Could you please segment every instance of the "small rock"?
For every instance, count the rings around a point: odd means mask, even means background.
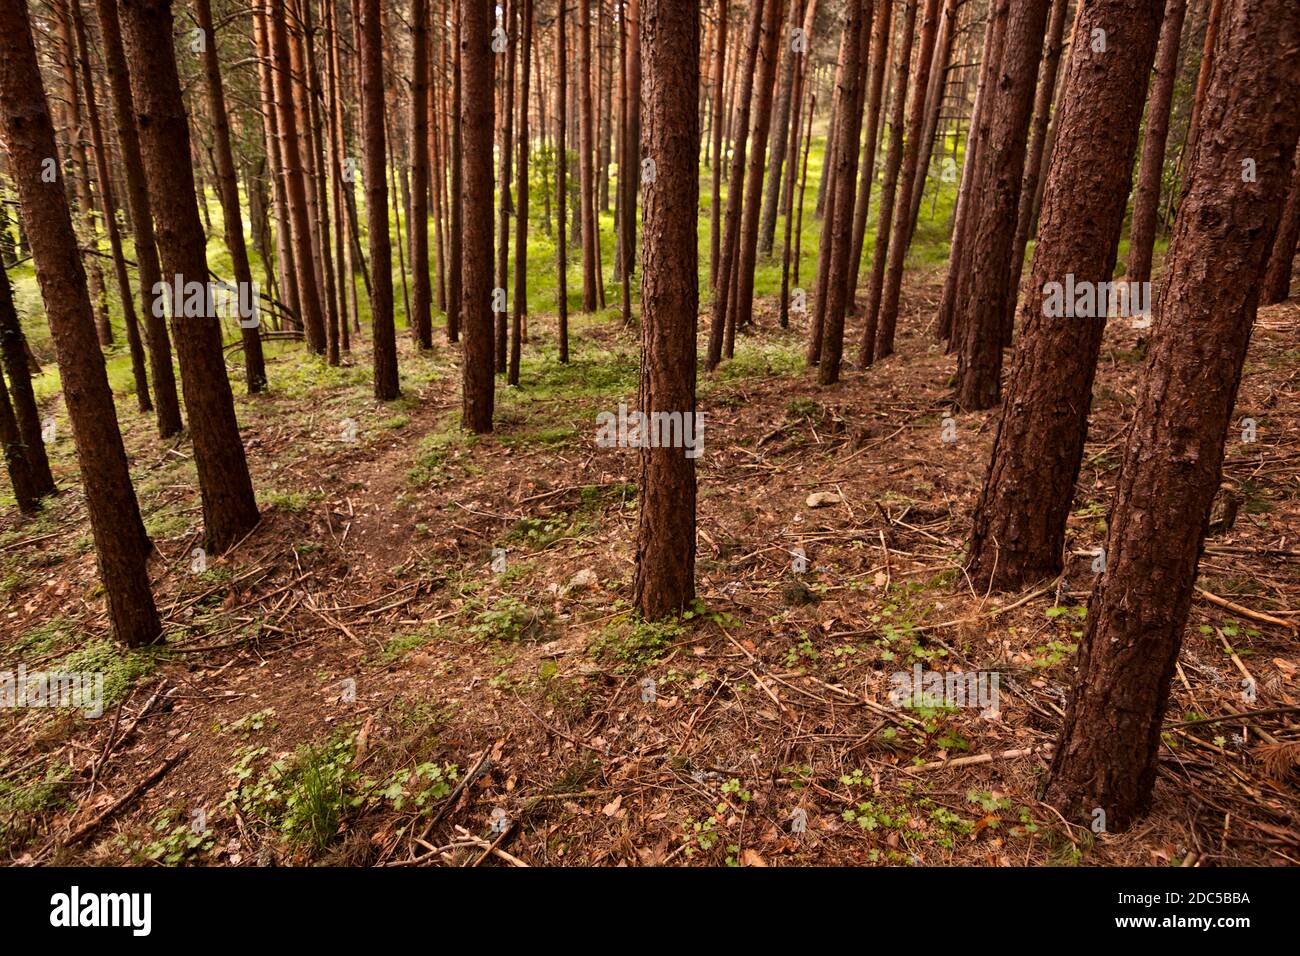
[[[839,494],[831,492],[815,492],[806,498],[806,505],[810,508],[818,508],[839,505],[843,500]]]
[[[596,586],[597,582],[597,576],[593,570],[585,568],[577,572],[570,580],[566,586],[566,592],[573,592],[582,591]]]

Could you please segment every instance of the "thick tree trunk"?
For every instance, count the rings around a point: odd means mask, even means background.
[[[105,367],[99,351],[92,310],[62,175],[49,182],[42,174],[46,161],[58,153],[24,0],[0,0],[0,130],[16,187],[57,357],[65,402],[72,427],[100,573],[106,594],[109,614],[117,639],[130,647],[151,643],[161,637],[161,625],[152,597],[146,562],[150,550],[132,484]]]
[[[965,314],[959,325],[962,331],[956,386],[957,405],[969,411],[993,407],[1000,399],[1004,329],[1010,285],[1009,279],[1026,148],[1050,0],[1011,0],[1007,35],[999,72],[985,168],[980,175],[983,181],[982,201],[973,224],[970,266],[959,298]]]
[[[360,13],[362,97],[366,200],[370,259],[373,271],[371,305],[375,397],[383,402],[395,399],[400,395],[393,308],[392,253],[388,225],[388,187],[385,175],[386,144],[382,33],[380,18],[380,0],[360,0]]]
[[[1058,142],[1051,161],[1028,294],[989,472],[976,510],[969,552],[969,571],[980,586],[1008,589],[1059,573],[1066,524],[1081,463],[1097,357],[1107,317],[1053,317],[1046,314],[1047,283],[1097,284],[1110,281],[1114,270],[1144,99],[1163,10],[1163,0],[1103,0],[1082,9],[1067,68]],[[1106,124],[1097,124],[1096,103],[1109,103]],[[1106,53],[1099,50],[1093,29],[1105,30]]]
[[[164,271],[175,287],[195,283],[208,290],[206,239],[199,220],[194,179],[188,156],[175,145],[191,141],[171,39],[174,31],[170,0],[124,0],[120,3],[127,50],[134,70],[134,100],[140,123],[142,152]],[[196,316],[173,300],[170,310],[203,507],[206,548],[222,552],[246,536],[257,525],[259,518],[224,363],[221,328],[209,300]],[[166,299],[165,293],[153,306],[158,309]]]
[[[195,0],[195,11],[199,28],[205,33],[204,68],[218,171],[218,182],[223,214],[224,237],[230,254],[240,303],[244,301],[254,287],[244,236],[237,180],[231,143],[229,124],[211,11],[210,0]],[[267,385],[266,374],[259,325],[248,325],[253,316],[241,316],[240,324],[246,369],[246,386],[250,394],[262,391]]]
[[[1162,181],[1170,111],[1177,69],[1180,40],[1186,8],[1186,0],[1167,0],[1158,48],[1155,76],[1146,112],[1146,125],[1137,184],[1134,196],[1128,260],[1126,271],[1128,280],[1134,282],[1150,281],[1158,208]]]
[[[645,54],[645,72],[640,95],[645,103],[645,141],[648,154],[656,159],[657,177],[645,186],[644,233],[644,267],[642,275],[642,354],[639,395],[642,414],[666,412],[683,415],[683,422],[695,420],[696,330],[698,309],[697,232],[699,167],[698,72],[699,38],[699,5],[693,0],[645,0],[641,25]],[[693,450],[679,446],[640,449],[639,505],[633,603],[644,619],[653,620],[687,609],[693,601],[696,528],[695,457],[702,445]]]
[[[1168,257],[1145,374],[1141,384],[1108,526],[1105,572],[1091,594],[1086,632],[1077,652],[1078,672],[1045,790],[1067,821],[1091,822],[1100,807],[1108,830],[1125,830],[1150,809],[1169,690],[1184,633],[1213,500],[1219,488],[1225,444],[1256,311],[1260,280],[1281,212],[1300,126],[1295,104],[1300,96],[1300,7],[1290,0],[1228,0],[1202,116],[1207,131],[1191,160],[1187,186]],[[1256,160],[1255,178],[1237,174],[1242,156]]]
[[[463,151],[462,201],[465,226],[462,293],[462,316],[464,325],[463,392],[462,427],[478,434],[493,430],[494,385],[493,368],[493,246],[492,242],[493,186],[492,157],[493,113],[492,13],[489,6],[476,0],[460,0],[460,56],[462,68],[461,112],[459,118]],[[590,190],[582,190],[583,202],[591,198]]]

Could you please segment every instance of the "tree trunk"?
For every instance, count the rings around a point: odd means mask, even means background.
[[[706,368],[710,371],[717,367],[723,357],[725,322],[735,267],[739,236],[741,203],[743,196],[743,181],[751,108],[751,99],[763,17],[763,0],[752,0],[749,16],[744,65],[739,78],[738,104],[734,115],[734,126],[737,132],[730,165],[724,232],[721,246],[717,282],[715,286]]]
[[[721,185],[724,162],[723,153],[723,137],[725,125],[723,118],[728,25],[728,0],[718,0],[718,15],[717,37],[714,56],[713,126],[712,133],[712,181],[710,227],[710,286],[716,296],[721,238]]]
[[[101,578],[116,639],[131,647],[158,641],[162,628],[152,597],[146,563],[150,548],[132,485],[105,366],[99,351],[93,314],[62,175],[49,182],[42,174],[47,159],[57,155],[55,137],[24,0],[0,0],[0,124],[57,356],[64,397],[73,432]]]
[[[1295,104],[1300,96],[1300,7],[1289,0],[1228,0],[1202,116],[1207,134],[1191,159],[1187,187],[1170,248],[1147,361],[1108,525],[1105,572],[1092,591],[1085,635],[1077,653],[1078,672],[1045,790],[1067,821],[1091,821],[1100,807],[1109,830],[1124,831],[1150,809],[1169,689],[1188,616],[1213,498],[1219,489],[1224,451],[1257,306],[1259,283],[1280,216],[1300,126]],[[1237,174],[1242,156],[1256,161],[1256,178]]]
[[[851,307],[856,311],[856,298],[872,189],[875,179],[876,161],[886,63],[888,56],[893,18],[893,11],[889,0],[883,0],[883,6],[875,18],[870,82],[865,118],[867,129],[860,165],[860,177],[855,205],[849,281]]]
[[[834,137],[840,145],[836,158],[835,183],[823,228],[831,230],[830,257],[827,273],[826,304],[823,346],[819,363],[819,382],[823,385],[834,384],[838,379],[843,348],[845,314],[851,294],[848,285],[851,272],[849,264],[862,112],[863,92],[862,85],[867,76],[861,66],[869,55],[874,0],[851,0],[846,4],[841,59],[843,66],[839,118]],[[911,21],[910,16],[905,27],[910,33]],[[908,8],[914,17],[915,6]]]
[[[598,260],[598,238],[596,232],[594,161],[595,136],[591,84],[591,29],[590,0],[579,0],[579,95],[580,139],[579,158],[580,180],[579,197],[581,217],[583,267],[583,312],[590,313],[597,310],[600,267]]]
[[[282,171],[286,182],[286,193],[300,300],[301,320],[305,329],[308,350],[323,355],[327,346],[326,335],[308,211],[308,198],[298,120],[294,106],[294,76],[291,69],[290,48],[285,0],[266,0],[269,4],[269,19],[278,130],[281,138]]]
[[[1052,155],[1027,299],[988,476],[976,510],[969,552],[969,570],[978,585],[1007,590],[1060,572],[1065,530],[1083,452],[1095,368],[1106,316],[1055,318],[1046,315],[1046,283],[1102,283],[1112,279],[1147,82],[1152,65],[1163,8],[1163,0],[1103,0],[1082,9],[1067,68],[1058,142]],[[1106,124],[1096,123],[1096,103],[1108,103]],[[1097,29],[1104,30],[1107,53],[1097,49]]]
[[[883,359],[893,353],[905,256],[911,239],[912,193],[923,185],[927,156],[921,152],[928,99],[929,77],[933,64],[941,11],[938,0],[927,0],[922,27],[906,131],[906,143],[901,166],[897,197],[894,204],[894,224],[886,261],[885,280],[879,315],[875,357]],[[1036,66],[1042,39],[1041,27],[1037,34],[1038,47],[1033,54]],[[1032,99],[1034,73],[1028,80],[1028,98]],[[1023,155],[1022,142],[1017,170],[1017,189]],[[1042,3],[1045,14],[1047,0],[1034,0]],[[1009,226],[1007,238],[1008,244],[1012,236]]]
[[[412,120],[411,157],[411,216],[410,229],[414,309],[413,323],[418,349],[432,349],[432,292],[430,278],[428,221],[429,175],[429,19],[428,0],[411,0],[411,23],[413,38],[413,73],[411,95]]]
[[[768,148],[769,159],[758,241],[758,253],[769,257],[773,250],[784,163],[786,155],[796,59],[799,55],[795,48],[796,30],[800,29],[803,21],[803,3],[798,0],[791,0],[785,34],[785,41],[781,46],[781,63],[777,90],[774,122],[770,126],[771,133]],[[806,34],[801,43],[807,44]]]
[[[565,4],[561,1],[557,6],[556,51],[556,151],[557,205],[556,227],[557,231],[556,255],[558,331],[558,358],[561,363],[569,362],[567,270],[568,266],[567,235],[568,165],[568,152],[566,139],[568,110],[567,95],[567,56]]]
[[[496,277],[496,285],[503,293],[500,309],[494,305],[495,339],[494,366],[495,374],[506,375],[507,363],[509,311],[504,294],[509,288],[509,260],[511,199],[510,195],[514,108],[515,62],[517,39],[515,23],[518,14],[517,7],[523,0],[505,0],[501,3],[502,27],[506,37],[506,47],[501,56],[504,68],[501,103],[501,137],[498,153],[500,160]]]
[[[1300,240],[1300,152],[1298,152],[1294,162],[1295,168],[1285,207],[1263,279],[1261,298],[1262,304],[1269,305],[1284,301],[1289,297],[1292,272],[1297,245]]]
[[[527,253],[529,188],[528,175],[529,128],[528,103],[530,84],[530,56],[532,44],[533,12],[533,0],[519,0],[523,5],[520,24],[520,80],[517,181],[515,280],[508,377],[508,384],[519,386],[519,380],[523,323],[527,308]]]
[[[865,310],[863,333],[859,348],[859,365],[865,367],[872,364],[882,344],[887,343],[892,351],[892,327],[886,336],[881,309],[891,234],[893,229],[894,209],[898,194],[899,173],[903,163],[904,119],[908,76],[913,40],[913,32],[919,0],[907,0],[901,26],[901,45],[895,66],[894,91],[890,119],[890,142],[884,170],[867,305]]]
[[[462,427],[476,433],[491,432],[493,424],[494,387],[493,366],[493,256],[492,233],[493,195],[492,149],[494,103],[491,37],[493,26],[491,7],[475,0],[460,0],[460,56],[462,68],[462,91],[459,121],[463,150],[462,202],[465,221],[462,297],[464,334]],[[583,201],[591,199],[590,190],[582,191]]]
[[[127,338],[139,411],[146,413],[152,412],[145,354],[115,212],[116,207],[110,173],[110,158],[100,122],[98,107],[95,99],[92,73],[84,19],[79,0],[70,0],[80,77],[95,164],[101,210],[110,244],[110,249]]]
[[[385,174],[386,144],[382,32],[380,18],[380,0],[362,0],[358,5],[360,12],[362,95],[366,200],[370,259],[373,270],[371,304],[375,398],[382,401],[395,400],[400,394],[393,309],[392,252],[388,224],[388,187]]]
[[[464,235],[463,201],[464,191],[463,141],[461,123],[463,107],[461,38],[464,0],[450,0],[453,13],[453,59],[451,72],[452,92],[452,111],[450,148],[448,293],[447,336],[451,343],[459,342],[463,299]]]
[[[175,145],[191,141],[171,39],[174,34],[170,0],[122,0],[120,4],[127,48],[135,72],[133,93],[140,124],[142,151],[164,273],[182,288],[193,282],[208,290],[206,240],[198,215],[195,185],[188,155]],[[172,297],[171,315],[203,507],[206,547],[220,553],[246,536],[258,523],[259,518],[224,363],[221,328],[209,299],[195,316]],[[154,303],[160,309],[168,298],[164,292]]]
[[[240,302],[251,295],[254,287],[244,236],[237,181],[230,136],[229,122],[220,72],[216,37],[213,25],[210,0],[195,0],[195,11],[199,27],[205,35],[204,68],[218,171],[218,182],[223,214],[224,237],[230,254]],[[247,326],[254,315],[239,317],[246,368],[246,386],[250,394],[262,391],[267,383],[259,325]]]
[[[1155,76],[1146,112],[1147,118],[1137,185],[1134,196],[1128,260],[1126,272],[1130,282],[1146,282],[1150,280],[1158,210],[1171,105],[1177,69],[1179,47],[1187,0],[1167,0],[1158,48]]]
[[[1023,271],[1026,248],[1036,213],[1035,203],[1041,178],[1047,136],[1062,50],[1063,27],[1070,4],[1068,0],[1054,0],[1049,20],[1046,43],[1040,70],[1024,176],[1020,194],[1016,233],[1012,251],[1005,324],[1004,344],[1009,344]]]
[[[645,141],[648,154],[656,159],[657,177],[645,187],[644,230],[644,266],[642,276],[642,352],[639,397],[642,414],[665,412],[683,415],[683,421],[693,421],[696,409],[696,330],[698,309],[697,236],[699,166],[698,71],[699,39],[699,5],[693,0],[644,0],[641,25],[645,54],[645,71],[640,95],[645,101]],[[694,458],[701,446],[693,450],[681,447],[641,448],[638,490],[639,509],[633,603],[646,621],[688,609],[695,597],[696,483]]]
[[[998,74],[985,168],[979,175],[983,181],[982,200],[973,224],[970,266],[960,296],[966,314],[960,325],[963,338],[959,357],[956,390],[956,403],[965,410],[980,410],[996,405],[1000,397],[1005,317],[1010,286],[1009,279],[1026,148],[1050,0],[1011,0],[1006,40]]]
[[[37,499],[57,493],[44,445],[40,415],[33,388],[28,358],[28,346],[17,313],[8,276],[4,269],[0,267],[0,362],[9,380],[8,390],[12,401],[26,471],[30,478],[30,494]]]
[[[766,0],[764,32],[760,47],[762,54],[759,66],[753,124],[750,139],[752,147],[748,157],[737,256],[735,285],[736,291],[729,308],[726,333],[726,353],[730,356],[734,350],[734,336],[737,328],[749,325],[752,321],[754,281],[766,151],[772,115],[772,105],[777,72],[782,9],[788,0]]]

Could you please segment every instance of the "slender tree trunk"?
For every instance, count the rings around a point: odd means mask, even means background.
[[[1047,283],[1092,287],[1112,279],[1124,216],[1147,80],[1152,67],[1164,0],[1101,0],[1083,8],[1067,66],[1058,144],[1052,156],[1027,299],[988,476],[976,510],[969,552],[969,571],[980,586],[1010,589],[1060,572],[1065,531],[1086,438],[1091,392],[1106,316],[1054,317],[1048,315]],[[1107,53],[1095,48],[1094,29],[1105,29]],[[1096,103],[1108,103],[1107,124],[1096,123]]]
[[[287,14],[285,0],[268,0],[277,117],[289,215],[298,280],[299,304],[308,347],[311,352],[323,355],[327,346],[325,326],[308,209],[308,194],[298,118],[294,104],[294,76],[292,70]]]
[[[782,282],[779,303],[779,326],[784,329],[789,327],[790,297],[790,279],[792,260],[792,242],[794,222],[794,197],[797,169],[799,162],[799,144],[802,125],[802,108],[807,57],[807,46],[796,53],[795,74],[791,95],[793,103],[788,120],[786,155],[784,177],[786,181],[781,192],[784,222],[782,262]]]
[[[731,159],[725,222],[710,330],[706,368],[711,371],[719,364],[723,356],[725,323],[738,247],[741,202],[743,197],[743,180],[751,107],[751,99],[763,17],[763,0],[752,0],[749,16],[745,59],[740,78],[739,102],[734,119],[737,136]]]
[[[804,5],[800,0],[791,0],[785,34],[785,42],[780,45],[781,57],[774,120],[770,126],[771,131],[768,152],[769,158],[758,240],[758,253],[770,257],[774,248],[776,223],[786,152],[796,59],[798,55],[795,46],[806,46],[807,36],[797,40],[797,31],[802,28]]]
[[[428,223],[429,175],[429,21],[428,0],[411,0],[411,24],[413,40],[413,69],[411,96],[412,116],[411,161],[411,220],[409,224],[413,278],[412,291],[414,302],[413,324],[418,347],[422,349],[432,349],[432,293],[430,279]]]
[[[761,44],[762,56],[759,67],[753,125],[750,138],[752,148],[749,152],[737,257],[736,292],[729,307],[726,348],[729,357],[733,352],[735,329],[751,324],[753,312],[754,278],[765,165],[765,155],[772,115],[772,105],[777,73],[782,11],[787,0],[766,0],[764,32]]]
[[[462,92],[459,122],[464,155],[463,160],[462,201],[465,223],[462,299],[462,315],[464,320],[463,397],[462,427],[476,433],[491,432],[493,424],[494,385],[493,368],[493,255],[492,232],[493,194],[492,149],[494,101],[493,96],[491,35],[493,27],[491,8],[474,0],[460,0],[460,55],[462,67]],[[591,198],[589,189],[582,192],[584,202]]]
[[[1286,0],[1229,0],[1202,113],[1207,135],[1191,159],[1187,188],[1170,249],[1148,357],[1108,525],[1106,568],[1089,601],[1086,633],[1079,646],[1077,676],[1046,784],[1046,795],[1069,821],[1091,822],[1102,809],[1108,830],[1124,831],[1150,809],[1169,691],[1188,616],[1213,500],[1220,486],[1224,450],[1257,306],[1259,283],[1280,216],[1300,127],[1296,104],[1300,94],[1300,6]],[[1255,179],[1235,174],[1244,155],[1256,160]]]
[[[503,67],[500,127],[501,138],[498,153],[500,160],[496,276],[496,287],[504,292],[509,289],[509,250],[511,234],[510,223],[511,199],[510,195],[513,130],[516,50],[518,35],[515,25],[519,5],[524,0],[506,0],[501,4],[502,23],[507,45],[502,53]],[[499,310],[494,304],[495,336],[494,368],[497,375],[506,375],[507,369],[509,308],[503,294]]]
[[[1187,0],[1167,0],[1158,48],[1155,76],[1147,109],[1146,128],[1136,189],[1134,194],[1127,277],[1130,282],[1148,282],[1150,278],[1171,105],[1177,70],[1179,47]]]
[[[723,153],[723,137],[725,124],[721,115],[724,108],[725,70],[727,51],[728,19],[728,0],[718,0],[718,15],[717,37],[714,55],[714,72],[712,148],[712,181],[710,227],[710,285],[716,296],[721,237],[721,186],[724,162]]]
[[[170,0],[121,0],[120,5],[129,60],[136,71],[133,92],[140,123],[142,151],[164,272],[183,290],[191,282],[209,290],[205,238],[197,212],[197,194],[188,156],[175,145],[191,141],[171,39],[174,34]],[[213,313],[210,295],[197,315],[191,314],[192,299],[179,302],[173,294],[170,309],[203,507],[206,547],[222,552],[246,536],[257,525],[259,518],[225,368],[220,323]],[[164,289],[155,289],[157,310],[167,299]]]
[[[98,108],[95,98],[85,24],[79,0],[69,0],[73,22],[79,75],[94,156],[102,215],[109,240],[112,261],[122,310],[139,410],[145,413],[152,412],[145,354],[117,222],[108,151],[100,122]]]
[[[876,158],[882,108],[882,97],[893,19],[891,0],[883,0],[882,8],[875,18],[868,99],[865,118],[867,129],[860,165],[860,176],[855,206],[850,264],[850,301],[856,311],[856,298],[872,188],[875,180]]]
[[[1011,261],[1026,149],[1050,0],[1011,0],[1007,35],[999,72],[985,168],[980,175],[984,182],[983,198],[973,225],[971,263],[960,299],[967,314],[961,325],[963,333],[956,384],[956,403],[967,411],[993,407],[1000,398],[1003,343]]]
[[[695,422],[696,402],[696,317],[698,313],[697,232],[700,134],[698,108],[699,5],[693,0],[645,0],[641,25],[645,54],[645,73],[640,94],[645,102],[645,141],[648,154],[656,159],[657,177],[645,186],[644,265],[642,276],[642,354],[639,395],[642,414],[671,413]],[[640,453],[638,530],[633,603],[644,619],[653,620],[688,609],[695,597],[694,580],[696,521],[695,455],[701,450],[703,435],[696,431],[696,449],[681,447],[642,448]]]
[[[559,1],[556,18],[556,117],[557,237],[556,247],[558,343],[559,361],[566,364],[569,359],[567,268],[567,247],[568,153],[566,140],[568,108],[567,97],[567,72],[566,13],[564,3]]]
[[[1262,304],[1269,305],[1284,301],[1289,297],[1292,272],[1297,246],[1300,241],[1300,151],[1295,159],[1295,170],[1282,217],[1263,279],[1261,297]]]
[[[921,191],[928,156],[921,152],[929,87],[929,76],[933,64],[941,10],[939,0],[926,0],[906,131],[907,140],[902,160],[897,196],[894,205],[894,224],[886,261],[885,280],[879,313],[875,357],[884,359],[893,353],[905,257],[911,239],[912,205],[912,190]],[[1037,62],[1042,40],[1041,27],[1037,34],[1038,47],[1034,53],[1035,72],[1030,74],[1027,85],[1031,102]],[[1018,166],[1023,163],[1023,142],[1019,151]],[[1047,0],[1034,0],[1042,5],[1045,15]],[[1020,169],[1017,169],[1015,189],[1019,186]],[[1012,227],[1008,228],[1007,241],[1012,239]],[[879,242],[875,252],[881,252]],[[1028,124],[1027,114],[1023,126]]]
[[[1036,198],[1041,180],[1046,142],[1062,50],[1063,29],[1070,0],[1053,0],[1047,31],[1046,43],[1040,70],[1024,176],[1020,196],[1008,289],[1004,344],[1010,344],[1028,240],[1036,214]]]
[[[151,643],[161,637],[161,626],[152,597],[146,563],[150,549],[131,481],[110,387],[96,336],[93,314],[62,175],[49,182],[42,174],[48,159],[57,156],[55,138],[24,0],[0,0],[0,130],[16,187],[58,361],[64,399],[71,422],[101,578],[107,599],[109,617],[118,640],[131,647]]]
[[[823,346],[819,363],[819,384],[828,385],[838,381],[843,347],[845,315],[848,307],[852,226],[861,127],[863,94],[862,85],[867,76],[861,67],[869,53],[874,0],[850,0],[846,4],[842,46],[843,84],[840,88],[840,120],[835,135],[840,147],[836,160],[835,186],[824,227],[832,231],[826,295],[827,300]],[[909,19],[905,27],[910,33],[911,23]]]
[[[627,0],[625,11],[627,18],[627,78],[628,100],[625,142],[623,152],[627,167],[619,167],[619,183],[622,196],[622,208],[623,225],[619,236],[622,247],[622,263],[626,272],[635,272],[637,257],[637,199],[639,195],[641,158],[640,146],[641,132],[641,108],[640,91],[642,76],[640,33],[640,12],[641,0]],[[630,321],[630,303],[626,308]]]
[[[206,38],[204,49],[204,69],[218,170],[218,185],[222,207],[225,241],[230,254],[240,303],[247,297],[257,307],[252,291],[254,287],[244,236],[237,181],[226,106],[211,11],[210,0],[194,0],[197,21]],[[251,395],[266,388],[266,375],[259,324],[248,324],[258,316],[254,310],[250,315],[239,317],[246,368],[246,388]]]
[[[29,488],[31,496],[37,499],[57,493],[44,445],[39,409],[35,398],[28,358],[28,347],[17,313],[7,272],[0,266],[0,362],[9,380],[8,392],[11,397],[23,462],[23,468],[30,480]]]
[[[579,74],[580,154],[579,159],[580,179],[579,200],[581,208],[583,269],[583,311],[588,314],[597,310],[599,274],[597,224],[595,209],[594,163],[595,136],[591,85],[591,29],[590,0],[579,0]]]
[[[1188,137],[1186,146],[1180,158],[1189,162],[1194,162],[1194,154],[1201,130],[1201,117],[1207,89],[1213,74],[1216,54],[1217,41],[1223,16],[1224,0],[1212,0],[1208,17],[1203,50],[1188,128]]]
[[[936,326],[939,338],[956,341],[955,323],[958,286],[965,276],[970,215],[972,208],[977,208],[976,197],[980,186],[978,173],[982,131],[987,128],[994,93],[992,83],[999,66],[1007,24],[1008,0],[992,0],[982,51],[980,73],[968,129],[950,247],[947,273],[941,299]]]
[[[913,34],[919,0],[906,0],[900,35],[901,44],[895,65],[894,92],[890,116],[890,141],[884,169],[877,228],[862,339],[859,346],[859,366],[871,365],[876,357],[884,357],[890,353],[881,349],[887,346],[892,351],[892,329],[882,311],[887,264],[899,183],[899,175],[904,163],[904,121],[908,74],[913,42]],[[929,41],[933,44],[933,31]],[[922,34],[927,33],[923,24]]]
[[[400,394],[393,309],[392,254],[388,223],[388,187],[385,174],[386,139],[382,33],[380,18],[380,0],[362,0],[359,4],[360,16],[362,97],[366,199],[370,259],[373,269],[371,306],[375,397],[382,401],[395,400]]]
[[[463,296],[464,250],[464,219],[463,206],[464,186],[463,163],[463,145],[461,123],[463,108],[462,74],[463,70],[462,51],[463,5],[467,0],[450,0],[453,12],[452,111],[450,152],[449,217],[450,244],[449,257],[447,333],[449,342],[459,342]]]
[[[528,100],[530,85],[530,58],[532,43],[533,13],[533,0],[518,0],[523,4],[520,26],[520,80],[517,182],[515,281],[508,377],[508,384],[519,386],[521,338],[527,306],[527,256],[529,185],[528,178],[529,125]]]

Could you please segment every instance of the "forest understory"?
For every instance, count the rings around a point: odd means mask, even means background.
[[[123,653],[112,646],[70,440],[49,447],[60,492],[34,522],[0,514],[3,655],[38,670],[106,670],[104,717],[30,708],[0,715],[0,849],[15,864],[710,865],[1283,865],[1299,863],[1300,567],[1300,453],[1293,423],[1300,410],[1297,302],[1260,309],[1233,420],[1254,419],[1254,442],[1230,439],[1189,625],[1170,694],[1152,813],[1124,834],[1096,833],[1036,799],[1060,722],[1146,342],[1127,320],[1110,320],[1097,371],[1091,426],[1069,526],[1065,575],[1016,594],[975,590],[962,572],[962,542],[985,474],[998,410],[961,414],[950,401],[954,362],[930,330],[944,272],[907,274],[896,355],[820,389],[803,366],[804,315],[780,331],[772,299],[757,300],[754,326],[739,333],[735,359],[699,383],[707,452],[699,459],[698,604],[679,622],[645,623],[632,614],[637,451],[594,446],[595,411],[635,402],[639,335],[612,310],[575,321],[572,364],[526,360],[519,388],[500,392],[496,432],[475,437],[458,430],[459,353],[437,336],[431,353],[400,342],[403,399],[381,404],[370,394],[368,336],[330,370],[296,351],[268,351],[269,392],[235,399],[262,520],[241,543],[203,565],[191,557],[202,532],[191,451],[185,438],[159,445],[147,416],[121,416],[133,481],[157,551],[149,564],[166,643]],[[917,665],[1000,673],[1000,710],[894,707],[889,676]],[[553,355],[554,316],[532,316],[530,352]]]

